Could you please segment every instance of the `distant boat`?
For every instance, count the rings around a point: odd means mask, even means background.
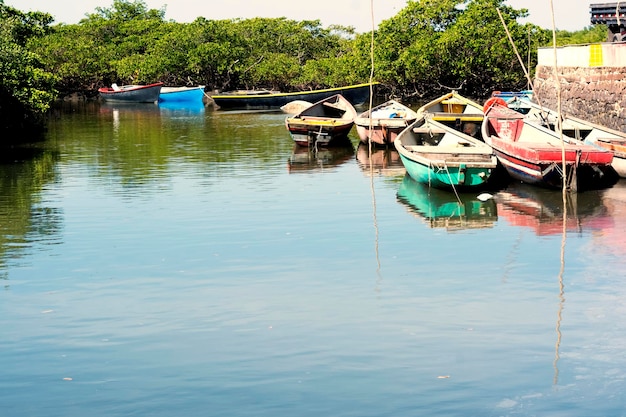
[[[620,177],[626,178],[626,133],[621,132],[589,121],[566,114],[561,114],[561,121],[562,131],[566,141],[580,141],[613,152],[613,157],[612,166]],[[539,124],[551,130],[557,129],[558,112],[544,107],[527,99],[518,97],[515,97],[507,101],[508,107],[512,109],[527,115],[526,122]]]
[[[370,141],[375,145],[386,146],[391,145],[399,133],[405,128],[416,120],[418,115],[415,111],[395,100],[389,100],[358,115],[355,121],[355,126],[361,142],[366,143]]]
[[[103,87],[98,90],[100,96],[104,101],[138,103],[154,103],[158,102],[159,96],[163,84],[163,82],[146,85],[132,85],[118,86],[114,84],[110,87]]]
[[[326,146],[339,139],[346,138],[354,123],[354,120],[357,114],[355,108],[341,94],[336,94],[319,101],[313,104],[299,113],[293,116],[288,116],[285,120],[286,127],[295,143],[302,146]]]
[[[522,98],[532,100],[533,96],[533,90],[528,90],[512,91],[494,91],[492,94],[493,97],[499,97],[505,100],[517,97],[518,98]]]
[[[310,107],[313,103],[303,100],[294,100],[280,107],[281,111],[288,114],[295,114],[299,113],[308,107]]]
[[[278,109],[290,102],[298,100],[307,101],[313,103],[334,95],[340,94],[353,105],[359,105],[368,101],[370,96],[370,88],[379,83],[365,83],[361,84],[353,85],[343,87],[286,93],[268,90],[254,90],[238,91],[210,96],[215,105],[222,109],[245,109],[249,110],[270,109]]]
[[[481,202],[474,193],[454,194],[443,190],[431,189],[424,184],[419,183],[412,179],[409,175],[405,175],[397,191],[397,201],[405,206],[410,213],[423,220],[432,228],[444,228],[451,232],[468,229],[491,228],[498,222],[498,213],[495,201],[491,199]]]
[[[415,181],[437,188],[451,190],[466,190],[485,186],[491,175],[497,166],[497,160],[490,146],[479,140],[431,119],[432,115],[424,114],[411,125],[401,132],[394,142],[395,147],[399,153],[407,172]]]
[[[485,103],[485,118],[482,125],[482,135],[486,142],[492,146],[499,160],[511,178],[530,184],[559,189],[563,187],[563,159],[565,159],[567,187],[573,190],[594,189],[603,188],[616,182],[617,176],[611,165],[613,154],[609,151],[576,141],[561,141],[560,134],[537,124],[527,122],[525,115],[508,108],[502,98],[492,98]]]
[[[162,87],[160,91],[159,98],[159,102],[202,102],[204,97],[204,86],[198,86],[194,87]]]

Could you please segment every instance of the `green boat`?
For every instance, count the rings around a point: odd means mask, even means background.
[[[394,142],[395,147],[399,154],[407,172],[414,180],[434,188],[460,191],[479,188],[485,186],[497,165],[497,160],[492,148],[483,142],[451,127],[432,119],[430,114],[425,113],[398,135]]]

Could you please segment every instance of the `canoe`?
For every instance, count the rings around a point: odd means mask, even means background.
[[[286,127],[295,143],[301,146],[328,146],[334,141],[341,139],[346,138],[354,123],[354,120],[357,114],[355,109],[349,101],[339,94],[337,94],[319,101],[313,104],[299,113],[293,116],[287,116],[285,120]]]
[[[355,121],[355,126],[361,142],[366,143],[371,141],[373,145],[384,146],[391,145],[400,132],[417,119],[418,115],[415,111],[395,100],[389,100],[358,115]]]
[[[374,86],[379,83],[365,83],[343,87],[286,93],[266,90],[258,91],[254,91],[234,92],[211,96],[212,102],[221,109],[244,109],[248,110],[271,109],[278,109],[290,102],[298,100],[308,101],[314,103],[333,95],[340,94],[353,105],[359,105],[368,101],[370,96],[370,86]]]
[[[118,86],[114,84],[110,87],[103,87],[98,90],[100,96],[104,101],[117,102],[142,103],[154,103],[158,101],[163,82],[146,85],[132,85]]]
[[[569,142],[576,141],[582,141],[588,144],[611,151],[613,154],[613,159],[612,166],[620,177],[626,178],[626,133],[621,132],[586,120],[562,113],[561,118],[562,130],[565,140]],[[527,99],[516,97],[506,101],[508,106],[512,109],[527,115],[527,121],[530,123],[537,123],[551,130],[557,129],[558,112],[544,107]]]
[[[430,189],[425,185],[414,181],[409,175],[405,175],[397,191],[397,201],[406,207],[407,211],[426,222],[430,228],[443,228],[450,232],[468,229],[491,228],[497,223],[498,215],[496,204],[492,198],[481,202],[475,193],[456,194],[436,189]]]
[[[162,87],[159,96],[159,102],[202,102],[204,97],[204,86],[197,86],[195,87]]]
[[[492,98],[485,105],[485,117],[481,128],[483,138],[494,150],[499,161],[513,179],[530,184],[557,189],[563,188],[563,159],[565,163],[566,187],[574,191],[604,188],[615,183],[617,176],[611,165],[613,154],[609,151],[579,142],[561,141],[560,134],[538,124],[528,122],[526,116],[509,108],[501,98]]]
[[[435,188],[451,190],[463,190],[474,189],[486,186],[491,175],[497,166],[497,161],[492,149],[483,142],[446,125],[433,120],[428,114],[424,114],[399,134],[394,143],[407,172],[415,181]]]

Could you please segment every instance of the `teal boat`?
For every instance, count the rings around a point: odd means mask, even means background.
[[[397,201],[405,206],[410,213],[423,220],[432,228],[444,228],[451,231],[465,229],[490,228],[494,226],[498,219],[496,202],[492,198],[484,201],[479,200],[476,193],[467,193],[456,195],[443,190],[429,188],[425,185],[417,182],[406,174],[397,192]]]
[[[496,170],[497,160],[492,148],[483,142],[458,130],[432,119],[429,114],[425,113],[399,134],[394,143],[396,149],[408,174],[416,181],[434,188],[461,191],[486,186],[491,174]]]

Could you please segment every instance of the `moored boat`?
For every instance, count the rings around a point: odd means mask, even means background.
[[[418,114],[429,113],[433,114],[435,120],[439,120],[438,117],[443,118],[440,120],[448,120],[458,115],[467,115],[465,116],[480,115],[483,113],[483,106],[475,101],[461,95],[456,90],[441,96],[421,106],[417,111]]]
[[[561,130],[564,136],[564,140],[571,142],[581,141],[594,146],[611,151],[613,154],[613,159],[612,166],[620,177],[626,178],[626,133],[622,132],[567,114],[562,113],[560,117],[561,121]],[[530,100],[518,97],[507,100],[508,107],[512,109],[527,115],[527,122],[538,124],[551,130],[555,130],[559,127],[557,122],[559,117],[558,112],[544,107]]]
[[[268,90],[254,91],[237,91],[229,93],[219,94],[211,96],[212,102],[221,109],[244,109],[248,110],[271,109],[278,109],[290,102],[298,100],[307,101],[313,103],[317,102],[325,98],[338,94],[342,96],[353,105],[359,105],[368,101],[370,96],[370,89],[378,83],[364,83],[349,86],[297,92],[281,92]]]
[[[355,108],[341,94],[336,94],[319,101],[313,104],[299,113],[293,116],[287,116],[285,120],[286,127],[295,143],[302,146],[327,146],[339,139],[346,138],[354,123],[354,120],[357,114]]]
[[[391,145],[401,131],[416,120],[418,116],[415,111],[395,100],[389,100],[358,115],[355,120],[355,126],[361,142],[366,143],[370,142],[375,145],[384,146]]]
[[[100,96],[104,101],[138,103],[154,103],[158,101],[163,82],[156,83],[147,85],[132,85],[118,86],[114,84],[110,87],[105,87],[98,89]]]
[[[202,102],[204,97],[204,86],[198,86],[194,87],[162,87],[160,91],[159,98],[159,102]]]
[[[401,132],[394,142],[395,147],[399,153],[408,174],[416,181],[436,188],[460,190],[473,189],[485,186],[497,165],[497,161],[490,146],[481,141],[436,121],[432,120],[429,115],[423,115],[411,125]]]
[[[457,93],[456,91],[452,91],[437,98],[421,106],[417,111],[418,114],[425,114],[432,120],[450,127],[464,134],[480,140],[483,139],[480,132],[480,127],[484,118],[483,107],[478,103]]]
[[[611,165],[613,154],[609,151],[576,141],[561,141],[560,134],[537,124],[529,123],[524,115],[509,108],[501,98],[494,98],[485,102],[485,117],[482,124],[482,135],[485,140],[494,150],[500,162],[512,178],[527,183],[550,188],[562,188],[564,185],[571,190],[597,189],[612,185],[617,179],[617,175]],[[565,163],[565,173],[562,172]]]

